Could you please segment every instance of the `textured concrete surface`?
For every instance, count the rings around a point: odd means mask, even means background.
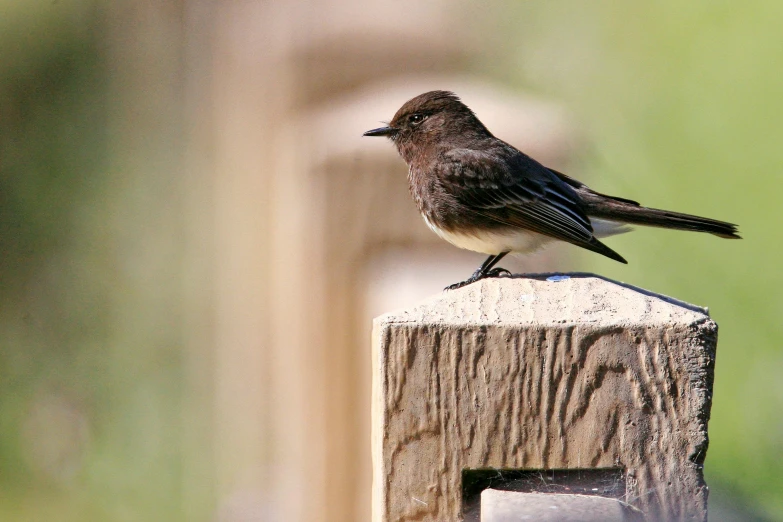
[[[373,521],[460,521],[462,505],[461,476],[464,469],[580,469],[617,467],[625,469],[626,501],[653,520],[706,520],[707,491],[702,474],[711,399],[717,328],[704,309],[595,276],[571,274],[568,279],[547,281],[545,277],[488,279],[453,292],[444,292],[410,309],[377,317],[373,332]]]
[[[525,493],[485,489],[481,495],[481,522],[627,522],[633,519],[633,515],[618,500],[594,496],[558,494]]]

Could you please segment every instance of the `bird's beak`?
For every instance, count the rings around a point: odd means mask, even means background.
[[[390,136],[396,133],[398,129],[388,126],[384,127],[381,127],[364,132],[363,136]]]

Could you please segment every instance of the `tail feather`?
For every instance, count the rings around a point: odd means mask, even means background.
[[[687,214],[645,207],[606,197],[594,198],[588,202],[586,210],[587,216],[628,224],[656,227],[679,230],[709,233],[723,238],[736,239],[742,238],[737,234],[737,225],[717,220]]]
[[[623,224],[628,224],[657,227],[670,229],[711,233],[720,237],[732,239],[742,239],[737,233],[737,225],[713,219],[675,212],[645,207],[634,201],[599,193],[592,190],[584,184],[566,175],[552,169],[549,170],[574,189],[580,196],[585,204],[585,212],[589,217],[607,220]]]

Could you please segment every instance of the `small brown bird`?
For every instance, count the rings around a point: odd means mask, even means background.
[[[738,239],[736,225],[707,218],[644,207],[637,202],[596,192],[577,180],[544,166],[507,143],[493,136],[474,114],[453,92],[431,91],[409,100],[397,112],[389,125],[365,132],[363,136],[388,136],[409,167],[409,189],[426,223],[436,234],[458,247],[490,255],[468,280],[446,287],[453,290],[484,278],[510,274],[507,270],[494,267],[508,253],[530,253],[555,240],[565,241],[601,254],[622,263],[628,262],[596,238],[627,232],[629,224],[711,233],[720,237]]]

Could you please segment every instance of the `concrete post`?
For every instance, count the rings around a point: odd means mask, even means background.
[[[568,276],[533,276],[485,280],[456,291],[444,292],[413,308],[375,318],[373,336],[372,452],[373,456],[373,522],[478,520],[477,506],[469,506],[467,482],[475,486],[481,474],[521,477],[514,483],[497,480],[491,487],[529,492],[590,494],[617,498],[648,520],[706,521],[707,491],[702,472],[706,448],[718,327],[704,309],[596,276],[575,274]]]

